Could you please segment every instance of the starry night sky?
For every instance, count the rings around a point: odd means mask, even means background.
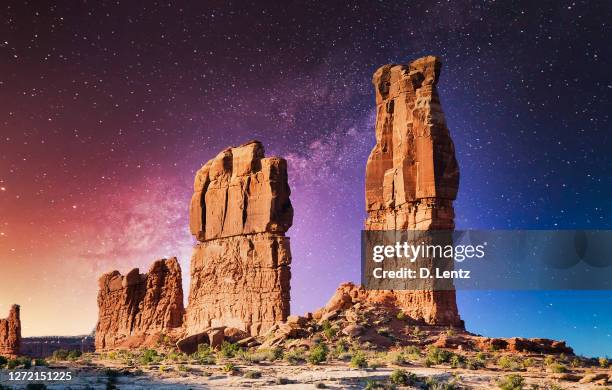
[[[611,96],[611,3],[607,2],[432,2],[284,2],[282,6],[274,4],[218,1],[201,2],[101,1],[57,3],[10,1],[1,5],[0,53],[0,317],[12,302],[22,304],[23,335],[88,333],[95,325],[97,276],[115,267],[124,272],[137,265],[144,271],[155,258],[178,255],[186,277],[192,240],[187,231],[187,211],[194,171],[223,148],[257,138],[266,145],[267,154],[287,157],[296,219],[290,232],[293,256],[292,311],[299,314],[323,305],[340,281],[359,279],[359,234],[364,218],[364,164],[374,143],[374,96],[370,76],[382,64],[404,62],[427,54],[439,55],[444,63],[439,90],[461,169],[460,193],[455,205],[458,228],[538,229],[612,228]],[[568,340],[578,352],[593,355],[612,354],[612,292],[459,292],[459,306],[469,330],[493,336],[542,336]]]

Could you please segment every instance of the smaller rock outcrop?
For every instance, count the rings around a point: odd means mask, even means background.
[[[290,312],[290,268],[291,258],[289,238],[284,235],[292,224],[293,210],[290,200],[286,160],[275,157],[265,157],[263,145],[257,141],[251,141],[240,146],[225,149],[201,167],[195,176],[194,192],[190,206],[190,231],[198,241],[191,258],[191,277],[189,301],[185,318],[185,331],[187,339],[179,344],[190,350],[191,341],[200,337],[210,339],[211,328],[232,327],[254,336],[263,334],[274,324],[285,320]]]
[[[5,319],[0,319],[0,356],[9,356],[11,357],[19,355],[20,351],[21,337],[20,306],[18,305],[12,305],[10,309],[8,317]]]
[[[143,346],[152,346],[157,344],[161,335],[174,331],[178,332],[182,325],[184,312],[181,269],[176,258],[158,260],[154,263],[146,274],[140,274],[137,267],[124,276],[117,271],[104,274],[99,280],[98,306],[99,310],[99,317],[96,329],[95,345],[97,351],[121,348],[133,348]]]

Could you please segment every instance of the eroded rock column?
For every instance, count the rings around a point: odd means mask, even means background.
[[[140,274],[138,267],[132,270],[124,276],[117,270],[103,275],[99,280],[98,306],[99,310],[99,316],[96,330],[95,345],[97,351],[121,348],[135,348],[145,346],[149,347],[157,344],[161,335],[167,332],[179,331],[183,322],[184,311],[181,269],[176,258],[156,260],[146,274]]]
[[[188,335],[198,334],[210,327],[224,326],[241,329],[253,335],[260,335],[276,322],[286,320],[290,310],[290,266],[291,258],[289,238],[284,235],[292,224],[293,214],[287,177],[286,160],[274,157],[265,158],[263,145],[256,140],[238,147],[228,148],[206,163],[196,174],[193,195],[190,207],[190,230],[199,242],[194,248],[191,263],[191,282],[185,327]]]
[[[376,144],[368,159],[366,169],[366,209],[368,214],[365,224],[365,230],[454,230],[454,218],[453,201],[456,197],[459,183],[459,171],[452,140],[446,124],[436,87],[442,63],[435,57],[427,56],[404,65],[386,65],[378,69],[372,78],[376,93]],[[455,291],[424,291],[394,291],[397,303],[407,315],[431,324],[462,325],[456,305]]]
[[[0,356],[8,356],[13,357],[19,355],[20,351],[21,337],[20,306],[18,305],[12,305],[9,311],[8,317],[5,319],[0,319]]]

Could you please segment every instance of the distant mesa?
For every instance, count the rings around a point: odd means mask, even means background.
[[[101,351],[122,348],[128,349],[144,346],[155,346],[164,334],[179,331],[182,326],[184,313],[181,268],[176,258],[156,260],[146,274],[140,274],[137,268],[132,270],[124,276],[117,271],[104,274],[99,280],[98,306],[99,312],[99,317],[95,333],[95,346],[97,351]]]
[[[20,305],[12,305],[9,311],[8,317],[5,319],[0,319],[0,356],[8,356],[12,357],[20,354],[21,336]]]

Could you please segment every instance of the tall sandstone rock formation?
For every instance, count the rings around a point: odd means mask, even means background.
[[[435,57],[427,56],[405,65],[385,65],[375,72],[373,79],[376,95],[376,144],[368,159],[366,169],[366,202],[367,218],[365,222],[365,230],[454,230],[454,212],[452,202],[456,198],[459,181],[459,171],[454,151],[454,146],[447,127],[436,88],[442,63]],[[456,304],[455,291],[420,290],[416,291],[393,291],[397,304],[407,315],[431,324],[446,324],[462,326]],[[389,295],[388,291],[380,294]]]
[[[290,265],[291,259],[289,239],[285,234],[292,224],[293,214],[287,177],[286,160],[277,157],[264,158],[264,148],[260,142],[253,141],[238,147],[228,148],[206,163],[196,174],[193,195],[190,207],[190,230],[199,242],[194,248],[191,263],[191,282],[185,327],[187,335],[197,334],[211,327],[225,326],[243,330],[253,335],[260,335],[275,323],[286,319],[290,310]]]
[[[9,356],[11,357],[19,355],[20,352],[21,336],[20,307],[17,305],[12,305],[10,309],[8,317],[5,319],[0,319],[0,356]]]
[[[137,267],[124,276],[117,271],[104,274],[99,280],[98,306],[99,310],[99,317],[96,329],[95,345],[97,351],[145,346],[154,346],[159,340],[160,335],[167,332],[179,331],[183,322],[184,311],[181,269],[176,258],[157,260],[146,274],[140,274]]]

